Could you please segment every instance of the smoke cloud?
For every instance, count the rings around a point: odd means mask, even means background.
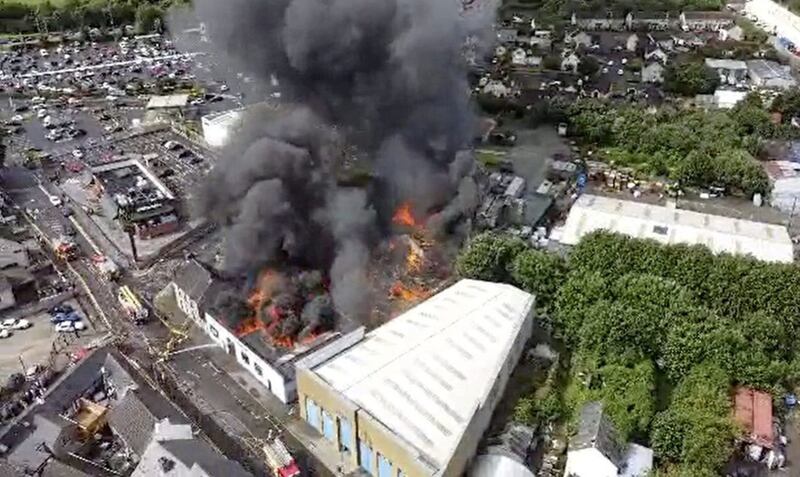
[[[471,141],[473,126],[463,49],[467,37],[491,32],[491,15],[463,17],[459,0],[195,0],[195,14],[204,23],[212,55],[232,79],[248,77],[250,86],[266,99],[277,87],[282,105],[279,112],[267,106],[250,111],[199,195],[200,212],[226,228],[226,266],[234,272],[251,273],[270,264],[290,264],[324,271],[331,281],[331,297],[337,312],[360,318],[369,310],[367,265],[374,245],[389,233],[392,210],[400,203],[411,200],[416,210],[452,219],[474,207],[477,191],[469,175],[472,169],[458,153]],[[367,164],[371,179],[361,187],[345,186],[341,178],[352,163]],[[307,315],[327,307],[318,301]]]

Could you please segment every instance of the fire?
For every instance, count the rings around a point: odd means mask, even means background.
[[[427,291],[420,287],[409,287],[398,281],[391,288],[390,293],[392,297],[405,301],[416,301],[421,300],[427,297]]]
[[[403,202],[398,208],[395,212],[391,221],[395,224],[409,227],[415,227],[419,226],[413,215],[411,206],[410,202]]]
[[[251,333],[255,332],[259,330],[266,329],[266,324],[260,319],[255,315],[246,319],[239,325],[235,331],[235,333],[238,337],[242,337]]]

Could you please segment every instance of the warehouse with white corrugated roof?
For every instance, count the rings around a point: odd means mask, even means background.
[[[377,476],[461,476],[473,456],[509,377],[532,331],[534,297],[510,285],[472,280],[461,281],[369,333],[352,346],[324,359],[304,368],[298,363],[298,390],[301,413],[305,420],[333,443],[347,461]]]
[[[704,245],[715,253],[726,253],[751,256],[762,261],[789,263],[793,261],[793,245],[787,230],[784,226],[732,218],[661,206],[586,194],[579,197],[573,206],[561,231],[559,241],[564,244],[575,245],[587,234],[599,230],[606,230],[641,239],[651,239],[667,244]]]

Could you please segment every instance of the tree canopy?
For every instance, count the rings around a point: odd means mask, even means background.
[[[800,376],[800,302],[800,269],[792,264],[765,263],[746,256],[715,255],[703,246],[669,245],[601,231],[586,235],[564,260],[499,234],[477,236],[463,254],[480,252],[487,258],[468,260],[483,277],[507,269],[506,280],[549,300],[546,309],[556,333],[570,349],[568,384],[560,404],[557,393],[550,390],[543,396],[522,398],[516,407],[517,415],[530,420],[574,415],[583,402],[599,399],[622,436],[652,446],[661,464],[660,476],[694,476],[715,475],[731,454],[736,428],[731,422],[729,391],[732,385],[744,385],[777,393],[793,388]]]
[[[761,166],[754,158],[763,139],[796,137],[798,133],[790,125],[772,123],[769,113],[758,96],[751,95],[730,111],[674,110],[667,108],[653,111],[637,105],[612,105],[606,102],[592,99],[579,100],[568,107],[567,115],[574,131],[585,144],[601,148],[600,157],[619,165],[633,168],[647,174],[665,176],[686,185],[706,186],[715,185],[748,195],[756,193],[767,194],[769,190],[769,179]]]

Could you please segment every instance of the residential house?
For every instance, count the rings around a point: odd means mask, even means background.
[[[615,17],[610,13],[605,16],[591,15],[587,15],[580,13],[573,13],[571,16],[571,24],[585,30],[592,31],[609,31],[607,30],[621,31],[626,29],[627,19],[622,17]]]
[[[696,11],[694,12],[684,12],[680,14],[681,28],[685,31],[717,31],[734,26],[735,16],[732,12],[718,11]]]
[[[575,73],[577,73],[580,60],[578,56],[573,52],[572,52],[562,57],[561,68],[562,71],[569,71]]]
[[[676,28],[679,23],[678,18],[670,15],[669,12],[642,12],[633,14],[633,28],[654,31],[667,31]]]
[[[718,33],[720,41],[729,41],[727,40],[736,41],[744,41],[744,31],[741,27],[737,25],[732,26],[727,28],[720,29]]]
[[[575,47],[582,46],[587,48],[592,45],[592,39],[590,35],[582,31],[571,34],[567,34],[565,39],[565,43],[574,45]]]
[[[675,42],[674,38],[670,37],[671,38],[666,38],[657,40],[656,43],[657,47],[667,52],[672,52],[675,48]]]
[[[654,83],[659,84],[663,83],[665,67],[659,62],[649,62],[642,68],[641,77],[642,82],[649,83]]]
[[[213,277],[210,271],[195,259],[191,259],[176,273],[173,288],[178,308],[195,322],[201,324],[203,320],[203,315],[200,309],[200,304],[204,295],[211,285],[213,280]]]
[[[747,61],[748,75],[752,84],[760,88],[779,89],[787,89],[797,86],[797,81],[791,73],[789,66],[782,65],[773,61],[760,59]]]
[[[543,60],[543,57],[535,55],[530,55],[526,57],[526,62],[527,66],[540,68]]]
[[[521,48],[516,48],[512,53],[511,61],[513,65],[518,66],[526,66],[526,54],[525,50]]]
[[[552,48],[552,40],[549,38],[535,36],[531,36],[528,43],[530,47],[535,49],[539,51],[550,51]]]
[[[644,58],[646,62],[659,62],[663,64],[667,63],[669,56],[665,51],[660,48],[656,48],[656,49],[649,51],[644,54]]]
[[[626,50],[630,52],[636,52],[639,45],[639,39],[638,35],[634,33],[629,36],[626,40]]]
[[[501,29],[497,30],[496,34],[498,42],[502,44],[511,43],[517,43],[518,33],[517,29],[505,28]]]
[[[770,204],[777,209],[790,214],[799,210],[800,204],[800,142],[795,141],[785,143],[773,144],[772,147],[765,148],[769,153],[770,160],[764,163],[765,170],[772,184],[770,195]]]
[[[512,89],[499,80],[489,80],[483,87],[482,91],[484,94],[491,95],[498,98],[508,97],[511,93]]]
[[[653,450],[632,443],[627,446],[621,445],[615,428],[604,412],[602,403],[594,401],[584,405],[580,413],[577,434],[570,439],[564,476],[577,477],[646,477],[652,469],[653,455]]]
[[[723,84],[729,84],[734,85],[742,83],[746,80],[748,72],[747,64],[744,61],[738,60],[705,58],[705,65],[718,73],[720,80]]]
[[[191,425],[181,424],[173,424],[167,418],[156,423],[152,432],[152,437],[142,455],[139,463],[131,476],[136,477],[167,476],[174,477],[253,477],[247,472],[236,462],[228,459],[217,452],[208,444],[194,436]]]

